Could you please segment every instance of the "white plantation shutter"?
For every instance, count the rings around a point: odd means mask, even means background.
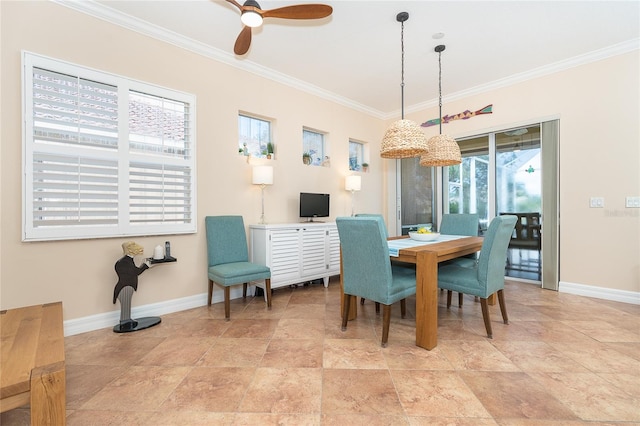
[[[85,157],[35,153],[33,163],[33,208],[31,220],[34,228],[45,228],[94,225],[118,225],[118,163],[113,161]]]
[[[130,222],[140,224],[182,223],[191,218],[191,201],[192,197],[190,183],[192,179],[191,170],[187,167],[145,163],[131,163],[129,170],[129,188]]]
[[[195,98],[190,95],[161,88],[31,54],[24,53],[24,100],[25,108],[23,241],[184,233],[195,232],[195,201],[194,118]]]

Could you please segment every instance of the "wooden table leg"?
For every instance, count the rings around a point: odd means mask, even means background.
[[[436,252],[421,251],[417,253],[416,272],[416,345],[423,348],[430,350],[437,346],[437,313],[438,305],[437,282],[437,269],[438,265]]]

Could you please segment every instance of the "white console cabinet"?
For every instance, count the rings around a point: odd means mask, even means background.
[[[250,225],[250,253],[251,261],[269,266],[271,270],[271,289],[323,278],[324,286],[328,287],[329,277],[340,273],[340,246],[336,223],[309,222],[301,223]]]

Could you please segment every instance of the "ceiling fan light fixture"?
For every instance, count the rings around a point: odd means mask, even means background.
[[[413,121],[404,118],[404,23],[409,17],[408,12],[401,12],[396,16],[396,20],[401,23],[401,66],[402,70],[401,79],[401,119],[394,122],[387,130],[382,140],[380,154],[381,158],[396,159],[419,157],[427,151],[427,139],[419,125]]]
[[[255,28],[261,26],[263,22],[262,16],[258,13],[254,11],[244,11],[241,16],[241,21],[244,25]]]

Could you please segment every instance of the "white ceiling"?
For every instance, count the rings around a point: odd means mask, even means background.
[[[399,115],[401,104],[401,25],[396,19],[397,13],[405,11],[410,15],[404,30],[405,60],[405,111],[436,104],[438,93],[438,56],[433,49],[437,44],[446,44],[446,49],[442,54],[444,100],[533,77],[639,48],[640,24],[640,1],[378,1],[374,0],[324,1],[260,1],[263,10],[301,3],[323,3],[333,6],[333,16],[319,20],[301,21],[268,18],[260,29],[253,29],[253,40],[249,52],[242,57],[232,54],[235,40],[242,27],[237,8],[223,0],[66,1],[56,0],[62,4],[197,51],[236,66],[302,87],[384,118]],[[434,40],[434,33],[444,33],[444,39]]]

